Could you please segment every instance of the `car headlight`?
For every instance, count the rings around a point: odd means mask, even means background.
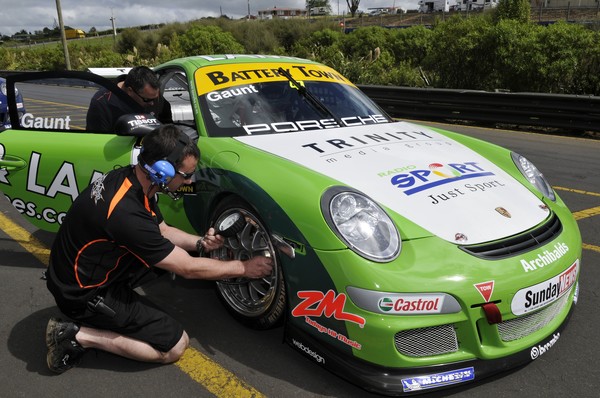
[[[381,262],[391,261],[399,255],[401,247],[400,235],[396,227],[385,211],[372,200],[363,194],[345,187],[332,187],[323,196],[321,202],[322,211],[330,227],[352,250],[361,256],[374,261]]]
[[[556,197],[553,189],[541,172],[528,160],[524,157],[512,151],[511,155],[513,160],[520,171],[527,180],[541,193],[550,200],[555,201]]]
[[[7,83],[4,82],[0,83],[0,91],[5,97],[7,94],[7,89],[6,84]],[[19,92],[17,88],[15,86],[15,96],[18,96]]]

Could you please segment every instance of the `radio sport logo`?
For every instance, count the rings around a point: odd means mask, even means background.
[[[394,175],[390,180],[390,183],[400,189],[408,196],[442,185],[458,181],[474,178],[494,175],[492,171],[487,171],[475,162],[465,162],[463,163],[450,163],[445,165],[440,163],[430,163],[427,169],[418,169]]]

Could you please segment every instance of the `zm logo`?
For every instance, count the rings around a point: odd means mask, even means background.
[[[390,180],[391,184],[401,189],[408,196],[431,188],[465,179],[494,175],[492,172],[486,171],[475,162],[466,162],[464,163],[452,163],[445,165],[438,163],[433,163],[429,165],[427,169],[413,170],[406,173],[395,174]]]
[[[356,323],[362,328],[365,324],[365,319],[358,315],[344,312],[344,308],[346,299],[346,295],[342,293],[336,296],[334,290],[330,290],[325,294],[319,291],[301,291],[297,292],[297,296],[302,300],[292,311],[292,315],[296,317],[319,317],[324,315],[329,318],[332,316],[338,320],[347,321]]]

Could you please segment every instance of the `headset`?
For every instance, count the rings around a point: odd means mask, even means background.
[[[149,165],[143,158],[143,146],[138,158],[139,162],[147,173],[147,175],[152,185],[156,185],[160,191],[168,195],[174,200],[179,199],[182,195],[181,193],[173,192],[168,189],[168,185],[175,176],[176,174],[176,166],[177,160],[181,159],[185,147],[189,142],[189,138],[185,133],[181,132],[174,149],[168,156]]]

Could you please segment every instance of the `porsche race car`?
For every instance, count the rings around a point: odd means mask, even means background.
[[[193,233],[203,233],[209,226],[231,226],[242,215],[246,223],[212,256],[225,259],[269,255],[276,262],[272,275],[260,280],[235,279],[215,282],[225,308],[242,323],[257,330],[283,325],[286,342],[310,359],[365,389],[388,395],[407,395],[460,385],[527,363],[548,352],[558,341],[577,300],[582,243],[578,227],[570,211],[540,171],[518,153],[454,132],[392,119],[345,77],[324,64],[291,57],[259,55],[212,55],[177,59],[155,67],[165,99],[170,101],[174,122],[197,142],[202,154],[192,184],[181,187],[183,199],[175,202],[161,195],[159,203],[166,222]],[[132,115],[124,127],[106,134],[86,129],[85,118],[91,96],[102,87],[124,96],[110,80],[85,72],[37,72],[10,76],[7,83],[11,127],[0,132],[0,190],[30,222],[42,229],[56,232],[73,200],[85,186],[110,169],[136,162],[145,125],[155,123],[149,115]],[[29,107],[19,118],[16,89]]]

